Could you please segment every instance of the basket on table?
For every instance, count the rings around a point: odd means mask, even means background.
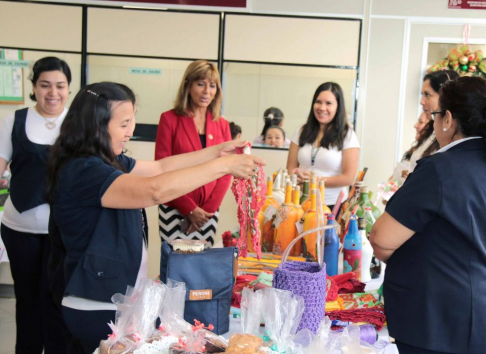
[[[274,270],[273,287],[278,289],[287,290],[304,298],[305,309],[297,331],[306,328],[316,334],[320,324],[325,316],[326,286],[326,266],[324,262],[324,238],[321,231],[332,228],[336,228],[337,224],[322,226],[319,224],[324,220],[322,212],[322,206],[319,202],[318,207],[319,214],[318,221],[318,227],[314,229],[306,231],[295,238],[286,249],[283,255],[281,264]],[[318,262],[287,261],[287,258],[293,246],[302,238],[307,235],[318,231],[317,244],[317,248]],[[320,202],[321,199],[319,195],[316,199]]]

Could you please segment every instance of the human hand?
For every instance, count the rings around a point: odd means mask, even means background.
[[[201,208],[200,207],[196,207],[192,212],[187,215],[187,220],[188,218],[191,224],[192,225],[190,225],[187,233],[190,233],[190,231],[192,226],[195,230],[191,231],[191,232],[200,230],[214,214],[215,213],[209,213],[205,211]]]
[[[266,161],[260,157],[252,155],[242,154],[236,154],[220,158],[221,162],[225,164],[226,168],[228,169],[228,173],[236,177],[247,179],[251,178],[257,172],[258,164],[262,165],[266,165]]]
[[[0,189],[4,189],[8,188],[8,181],[5,179],[0,179]]]
[[[302,184],[305,179],[309,179],[310,177],[310,172],[306,170],[298,168],[294,168],[292,171],[292,174],[296,174],[297,176],[297,180],[298,184]]]
[[[242,141],[238,139],[230,141],[226,142],[225,142],[218,145],[216,146],[220,149],[219,152],[219,156],[221,157],[233,154],[235,153],[237,148],[241,148],[245,146],[249,145],[249,142],[245,140],[246,141]]]
[[[401,175],[402,178],[406,179],[408,176],[410,172],[407,170],[402,170]]]

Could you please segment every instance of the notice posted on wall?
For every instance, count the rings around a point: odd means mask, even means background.
[[[24,104],[23,85],[23,67],[28,66],[28,62],[22,61],[22,51],[14,49],[4,49],[0,48],[0,103],[7,104]]]
[[[448,8],[451,9],[461,9],[480,10],[486,10],[486,0],[448,0]]]

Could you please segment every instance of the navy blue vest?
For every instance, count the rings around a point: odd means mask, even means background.
[[[102,208],[98,220],[86,251],[81,254],[68,255],[65,260],[64,267],[66,288],[65,292],[71,295],[103,302],[111,302],[111,297],[117,293],[125,294],[127,285],[134,286],[137,278],[142,259],[142,244],[143,232],[141,227],[142,223],[142,214],[139,209],[118,209]],[[64,238],[63,242],[68,247],[68,239]]]
[[[13,147],[12,160],[10,167],[12,174],[10,185],[10,197],[14,206],[19,213],[29,210],[46,203],[45,197],[46,191],[46,164],[49,152],[50,145],[43,145],[34,143],[29,140],[26,133],[26,121],[28,108],[16,110],[12,134],[12,145]]]

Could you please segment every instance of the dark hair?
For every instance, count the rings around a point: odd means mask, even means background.
[[[435,92],[439,93],[441,88],[444,83],[450,80],[454,80],[459,77],[459,75],[456,71],[450,70],[440,70],[433,72],[429,73],[424,76],[423,81],[429,80],[430,84],[430,85]]]
[[[332,92],[336,99],[338,105],[334,119],[328,124],[324,132],[324,135],[320,142],[320,146],[327,148],[335,146],[340,150],[342,150],[344,141],[349,129],[346,119],[343,92],[339,84],[332,82],[327,82],[320,85],[316,90],[312,100],[310,112],[306,122],[301,131],[299,139],[299,146],[301,147],[308,143],[313,144],[318,136],[320,129],[320,125],[314,113],[314,105],[320,93],[324,91],[328,91]]]
[[[88,85],[81,89],[74,99],[61,126],[59,137],[51,148],[47,166],[47,201],[52,204],[57,187],[59,175],[63,165],[72,159],[81,157],[96,156],[106,163],[118,169],[123,171],[123,167],[118,161],[111,145],[111,137],[108,130],[108,125],[111,119],[112,109],[112,103],[128,101],[135,105],[135,96],[131,89],[122,84],[107,82],[103,82]]]
[[[479,136],[486,138],[486,80],[480,77],[461,77],[453,81],[450,81],[444,84],[440,92],[439,104],[441,111],[450,111],[458,126],[460,133],[466,137]]]
[[[40,76],[43,72],[54,71],[60,71],[65,74],[69,85],[71,82],[71,72],[69,67],[67,63],[63,60],[56,57],[45,57],[36,61],[33,67],[32,72],[30,79],[33,86],[35,86]],[[29,97],[34,101],[36,101],[35,93],[31,93]]]
[[[275,125],[279,125],[282,121],[284,119],[284,115],[282,111],[278,108],[274,107],[269,107],[271,108],[267,108],[264,112],[264,121],[265,123],[261,133],[263,140],[266,134],[266,131],[270,126]]]
[[[234,122],[230,122],[229,124],[230,128],[230,132],[231,132],[232,139],[235,139],[237,135],[242,133],[242,130],[240,126],[235,124]]]
[[[439,93],[442,85],[448,81],[457,79],[460,75],[458,73],[452,70],[442,70],[426,74],[423,79],[423,82],[429,80],[430,85],[435,92]],[[421,132],[419,138],[417,142],[409,151],[410,155],[427,141],[434,131],[434,121],[430,120]],[[421,157],[429,156],[440,148],[438,141],[435,139],[424,152]]]
[[[269,127],[268,126],[267,132],[266,130],[264,138],[266,138],[266,132],[267,134],[268,130],[273,129],[277,129],[281,131],[283,135],[283,139],[285,140],[286,139],[286,135],[284,129],[277,125],[273,125]]]

